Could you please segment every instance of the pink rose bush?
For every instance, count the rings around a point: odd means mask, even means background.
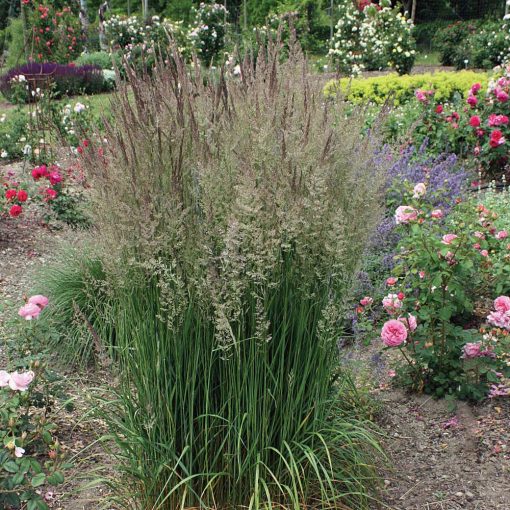
[[[0,457],[0,508],[14,508],[11,503],[19,501],[28,508],[47,509],[42,489],[60,484],[64,481],[63,464],[64,457],[59,442],[55,436],[57,428],[52,421],[46,403],[51,403],[51,408],[56,397],[52,388],[54,377],[49,378],[43,362],[35,357],[33,347],[28,343],[21,347],[23,354],[27,348],[31,353],[30,361],[21,360],[16,364],[25,368],[14,370],[0,369],[0,438],[2,439]],[[34,295],[20,310],[20,316],[36,318],[49,303],[48,298],[41,295]],[[29,329],[25,326],[20,329],[20,337],[26,331],[28,339],[34,333],[34,324]],[[46,404],[41,406],[41,400]]]
[[[510,256],[507,230],[496,227],[497,216],[484,205],[459,201],[447,216],[424,200],[425,194],[416,192],[416,184],[407,186],[408,195],[403,198],[406,205],[397,207],[395,217],[401,238],[396,250],[396,263],[392,273],[384,282],[391,287],[391,292],[382,299],[382,314],[390,316],[382,321],[380,336],[385,349],[398,349],[403,357],[395,369],[397,383],[441,397],[449,394],[469,400],[479,400],[503,391],[501,381],[496,378],[496,372],[510,377],[510,297],[501,295],[494,302],[494,308],[485,319],[477,319],[486,323],[490,330],[461,324],[464,318],[473,314],[478,293],[498,285],[496,262],[501,256],[508,263]]]
[[[420,143],[424,136],[429,138],[432,145],[440,151],[445,149],[445,144],[457,154],[466,154],[468,158],[467,162],[476,170],[480,170],[486,178],[501,177],[509,161],[510,125],[510,65],[500,69],[499,73],[489,83],[487,88],[483,89],[480,83],[476,83],[468,90],[464,105],[460,104],[442,105],[430,100],[433,96],[425,96],[422,91],[416,91],[417,104],[424,114],[423,124],[418,127],[415,143]]]

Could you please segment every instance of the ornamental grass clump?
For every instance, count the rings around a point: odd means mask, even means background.
[[[129,73],[129,85],[121,85],[112,102],[113,121],[107,122],[104,146],[89,146],[81,157],[96,187],[96,223],[113,304],[109,312],[121,382],[114,400],[103,407],[119,448],[113,449],[124,471],[117,502],[120,507],[169,510],[179,508],[367,508],[377,479],[374,466],[379,448],[365,421],[346,409],[347,399],[343,399],[346,376],[339,373],[337,344],[353,277],[370,231],[378,221],[385,170],[376,163],[380,142],[374,130],[363,138],[363,115],[346,117],[344,102],[324,102],[320,83],[311,76],[299,51],[291,47],[289,59],[281,64],[277,47],[253,61],[243,61],[239,80],[210,80],[196,72],[190,75],[176,52],[172,67],[158,66],[150,78]]]

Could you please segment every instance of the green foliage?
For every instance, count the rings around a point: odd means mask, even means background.
[[[53,262],[46,265],[37,273],[37,291],[46,292],[51,302],[51,306],[39,320],[55,334],[48,335],[46,342],[48,349],[58,353],[63,362],[84,366],[97,359],[102,355],[105,348],[101,342],[105,338],[113,339],[112,329],[106,314],[109,309],[110,299],[105,290],[105,274],[102,262],[87,248],[80,251],[64,246],[59,255]]]
[[[394,74],[378,77],[350,79],[332,80],[327,83],[324,90],[326,96],[332,97],[338,94],[344,95],[346,99],[356,104],[371,102],[378,104],[384,104],[390,97],[396,105],[400,105],[412,100],[416,89],[433,89],[435,93],[434,98],[440,101],[452,100],[457,94],[466,98],[472,83],[479,82],[485,87],[488,82],[488,74],[469,71],[462,71],[455,73],[446,72],[428,73],[419,75],[401,76]]]
[[[6,43],[8,51],[8,54],[5,67],[10,68],[26,63],[25,45],[23,35],[23,24],[21,19],[17,18],[18,19],[12,19],[6,29]]]
[[[435,37],[438,32],[452,23],[449,21],[441,20],[437,20],[432,22],[420,23],[414,26],[412,32],[418,47],[434,51],[438,49],[436,44]]]
[[[64,479],[62,468],[62,454],[56,435],[57,426],[47,418],[47,410],[53,402],[51,393],[51,379],[40,362],[36,361],[30,365],[33,370],[9,373],[1,370],[2,384],[0,391],[0,504],[3,508],[29,508],[43,510],[50,510],[41,494],[41,489],[45,490],[63,483]],[[23,390],[18,386],[12,385],[12,379],[21,377],[30,382],[28,387],[22,386]]]
[[[79,56],[74,62],[78,65],[94,65],[104,70],[113,69],[112,57],[108,52],[100,51],[89,53],[85,53]]]

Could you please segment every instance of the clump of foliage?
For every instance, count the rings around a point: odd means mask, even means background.
[[[487,74],[470,71],[462,71],[457,73],[451,72],[426,73],[407,76],[399,76],[395,74],[366,78],[332,80],[327,83],[324,90],[326,96],[333,96],[340,92],[349,101],[356,104],[371,102],[378,104],[384,104],[389,98],[396,106],[415,101],[415,89],[434,89],[434,98],[439,101],[448,101],[454,99],[456,95],[467,97],[471,85],[476,82],[485,87],[489,80]]]
[[[389,67],[394,69],[400,74],[407,74],[413,66],[416,52],[414,39],[412,35],[412,22],[406,19],[399,8],[392,8],[390,0],[382,0],[378,5],[370,2],[362,2],[356,7],[353,2],[347,1],[341,4],[338,22],[332,48],[328,52],[342,72],[351,75],[358,75],[364,70],[381,70]]]
[[[206,80],[197,68],[191,75],[177,53],[172,67],[157,66],[151,79],[132,75],[113,100],[113,122],[106,127],[107,143],[83,154],[84,162],[97,190],[96,224],[101,242],[107,290],[113,304],[104,311],[116,335],[110,341],[119,360],[120,385],[114,402],[105,405],[105,416],[118,443],[116,451],[123,476],[118,499],[130,507],[171,509],[181,506],[223,508],[243,505],[266,509],[315,504],[369,508],[371,487],[376,481],[373,455],[379,448],[363,422],[347,412],[343,398],[345,376],[338,371],[337,342],[355,271],[370,232],[378,219],[380,192],[384,182],[384,166],[375,163],[380,141],[374,128],[370,136],[363,136],[363,112],[345,123],[345,103],[323,101],[321,85],[311,76],[297,48],[289,47],[289,59],[282,63],[277,49],[269,46],[268,53],[242,63],[239,80]]]

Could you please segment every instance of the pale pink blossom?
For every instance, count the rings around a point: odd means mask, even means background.
[[[413,189],[413,198],[418,198],[423,196],[426,192],[426,185],[423,183],[419,183],[415,185]]]
[[[481,250],[480,253],[483,257],[488,257],[489,254],[487,250]]]
[[[394,277],[388,277],[386,281],[386,285],[390,286],[394,286],[397,283],[398,279]]]
[[[399,317],[398,320],[404,324],[411,332],[415,331],[417,327],[417,321],[416,317],[411,314],[410,314],[406,317]]]
[[[11,373],[10,376],[9,385],[11,389],[23,392],[27,390],[30,384],[33,380],[35,376],[34,371],[30,371],[22,373],[16,372]]]
[[[450,245],[454,240],[458,238],[458,236],[454,234],[447,234],[442,237],[442,243],[446,245]]]
[[[485,239],[485,235],[481,232],[477,231],[475,233],[474,231],[474,236],[480,239]]]
[[[510,297],[506,296],[500,296],[494,300],[494,308],[499,312],[510,312]]]
[[[408,333],[406,327],[399,321],[394,319],[386,322],[383,326],[381,333],[381,338],[384,344],[389,347],[395,347],[399,346],[406,341]]]
[[[494,236],[498,239],[503,239],[507,238],[509,234],[508,233],[506,230],[501,230],[503,231],[496,232],[498,233]]]
[[[28,303],[19,309],[18,314],[19,315],[23,318],[27,320],[29,320],[36,319],[39,315],[41,311],[41,308],[35,304],[31,303]]]
[[[22,447],[15,446],[15,451],[14,449],[15,455],[18,459],[19,458],[23,457],[24,452],[25,454],[25,449],[21,448]]]
[[[403,304],[401,300],[399,299],[397,294],[388,294],[382,301],[383,306],[386,310],[387,312],[391,314],[402,308]]]
[[[49,299],[45,296],[41,295],[34,295],[28,299],[28,303],[37,305],[41,310],[45,308],[48,304],[49,303]]]
[[[463,351],[462,358],[467,359],[475,358],[480,356],[481,354],[481,344],[479,343],[466,343],[463,348]]]
[[[419,271],[419,274],[418,272],[420,279],[424,279],[426,275],[425,271]]]
[[[510,312],[497,311],[493,311],[487,316],[488,323],[499,328],[502,328],[510,331]]]
[[[438,209],[431,211],[431,217],[436,219],[440,219],[443,217],[443,213],[442,210]]]
[[[395,219],[397,224],[406,224],[417,219],[418,211],[412,207],[408,206],[399,206],[396,210],[395,215]]]
[[[9,385],[10,377],[9,373],[8,372],[4,370],[0,370],[0,387],[5,387]]]
[[[360,304],[363,306],[368,306],[372,304],[373,302],[373,298],[366,296],[360,300]]]
[[[388,374],[388,377],[392,378],[396,377],[396,371],[391,369],[390,371],[389,369],[387,376]]]

